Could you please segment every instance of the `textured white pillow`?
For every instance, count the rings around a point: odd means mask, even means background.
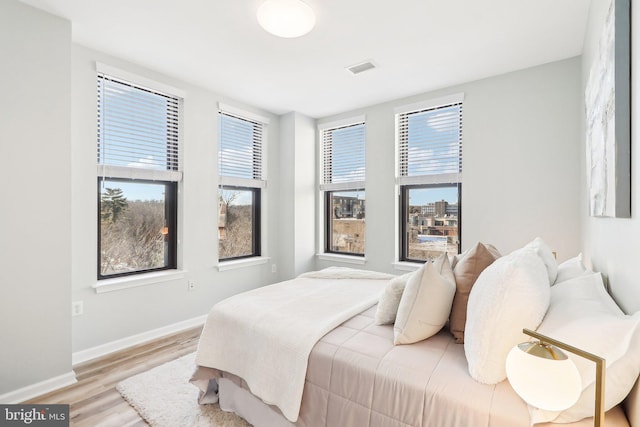
[[[558,265],[557,270],[557,275],[556,280],[554,284],[559,283],[581,276],[581,275],[593,273],[593,272],[587,269],[583,262],[582,252],[575,257],[569,259]]]
[[[605,410],[609,410],[623,400],[631,390],[640,372],[640,311],[632,316],[625,315],[607,293],[600,272],[582,275],[570,280],[559,283],[551,289],[551,302],[547,313],[538,330],[541,333],[604,358],[606,362],[605,391]],[[530,408],[533,423],[552,421],[562,423],[574,422],[594,415],[595,363],[568,352],[565,352],[576,364],[582,378],[582,393],[576,404],[562,412],[546,411]]]
[[[394,344],[409,344],[424,340],[440,331],[448,319],[456,288],[454,276],[447,255],[445,253],[433,262],[426,262],[414,275],[410,276],[400,302],[394,326]]]
[[[555,283],[557,275],[557,270],[558,268],[556,259],[551,250],[547,245],[540,237],[536,237],[536,238],[524,247],[533,249],[536,253],[543,261],[548,272],[549,284]]]
[[[402,295],[409,277],[417,273],[414,271],[391,279],[383,291],[379,299],[375,316],[375,324],[378,325],[393,324],[395,321],[398,309]]]
[[[495,384],[506,379],[505,361],[509,352],[514,345],[527,340],[527,336],[522,333],[523,328],[535,329],[543,318],[549,304],[550,292],[547,270],[541,259],[532,249],[523,248],[496,260],[480,274],[471,291],[468,301],[464,348],[470,374],[476,381],[487,384]]]

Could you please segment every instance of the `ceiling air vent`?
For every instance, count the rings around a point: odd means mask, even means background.
[[[366,61],[361,63],[359,63],[345,68],[353,74],[356,75],[366,71],[369,70],[376,68],[372,61]]]

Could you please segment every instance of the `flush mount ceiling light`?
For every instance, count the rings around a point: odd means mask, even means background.
[[[312,8],[300,0],[267,0],[258,8],[257,15],[257,19],[260,25],[268,32],[274,35],[285,38],[293,38],[301,36],[308,33],[315,26],[315,15]]]

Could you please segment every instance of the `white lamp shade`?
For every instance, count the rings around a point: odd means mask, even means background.
[[[259,8],[257,12],[257,18],[260,25],[268,32],[277,36],[287,38],[293,38],[301,36],[311,31],[315,24],[315,15],[312,8],[300,0],[266,0]]]
[[[514,346],[508,355],[506,362],[506,368],[507,376],[512,387],[520,397],[530,405],[544,410],[555,411],[561,411],[570,407],[576,403],[581,393],[581,377],[573,361],[565,356],[561,351],[556,349],[565,358],[558,360],[550,359],[531,354],[524,350],[528,346],[541,344],[535,343],[525,343]]]

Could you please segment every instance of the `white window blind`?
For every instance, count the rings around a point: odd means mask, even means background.
[[[397,115],[398,142],[398,158],[399,184],[403,185],[410,184],[459,182],[462,170],[462,102],[456,102],[451,104],[414,111],[406,112]]]
[[[97,80],[98,115],[97,156],[98,174],[105,177],[178,181],[182,178],[181,172],[179,138],[180,106],[181,98],[153,91],[100,73]]]
[[[365,123],[357,123],[343,126],[321,129],[322,149],[322,165],[321,190],[326,191],[364,188],[366,175],[365,170]]]
[[[219,115],[219,144],[218,161],[220,180],[220,185],[244,185],[254,187],[264,187],[266,179],[263,158],[263,145],[265,129],[265,124],[260,122],[245,118],[221,111]]]

